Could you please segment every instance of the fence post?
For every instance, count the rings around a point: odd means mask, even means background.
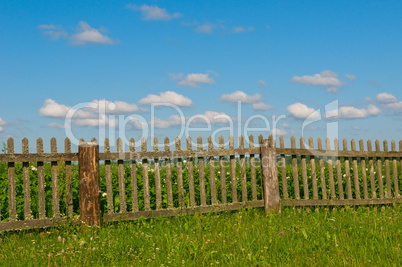
[[[271,213],[280,213],[280,206],[279,189],[277,169],[276,146],[275,141],[271,135],[268,139],[263,140],[261,147],[261,163],[262,171],[263,191],[264,205],[266,214]]]
[[[98,143],[90,142],[88,143],[83,143],[79,144],[78,154],[79,166],[79,198],[80,220],[86,224],[91,226],[95,225],[99,227],[101,222],[100,203],[100,191],[99,168],[99,148]]]

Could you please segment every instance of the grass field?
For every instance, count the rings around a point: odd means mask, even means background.
[[[65,266],[78,265],[125,266],[130,265],[175,266],[221,265],[242,266],[312,265],[323,266],[402,266],[402,206],[387,206],[385,210],[364,207],[329,210],[321,209],[318,213],[288,208],[283,210],[281,216],[265,216],[262,209],[251,209],[218,214],[196,215],[183,217],[142,220],[105,225],[101,228],[90,228],[86,226],[69,226],[50,229],[0,233],[0,266]]]

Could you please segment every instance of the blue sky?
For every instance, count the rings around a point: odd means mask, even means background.
[[[166,106],[155,109],[156,120],[151,119],[151,103],[161,102],[173,104],[181,111],[185,122],[193,119],[191,137],[195,139],[199,135],[206,138],[219,128],[228,127],[229,118],[234,122],[233,135],[243,134],[246,121],[254,115],[248,127],[267,128],[261,117],[267,118],[269,129],[249,132],[253,134],[283,134],[286,141],[292,136],[327,138],[329,124],[337,123],[338,130],[336,136],[341,139],[400,139],[402,102],[401,84],[402,70],[402,30],[402,1],[66,1],[2,1],[0,5],[0,120],[0,141],[13,137],[18,145],[24,136],[30,140],[31,151],[35,151],[34,141],[41,136],[47,145],[51,137],[57,137],[60,149],[66,134],[65,117],[69,109],[84,103],[113,105],[114,109],[105,113],[106,136],[139,139],[144,133],[144,127],[134,119],[128,121],[124,131],[119,129],[118,115],[125,119],[143,117],[155,130],[155,136],[161,139],[165,137],[174,138],[185,129],[179,124],[177,110]],[[88,140],[95,136],[99,138],[99,113],[87,107],[78,111],[72,120],[71,131],[75,137]],[[324,109],[330,104],[338,103],[337,112]],[[211,129],[206,129],[205,117],[211,121]],[[242,101],[239,121],[238,101]],[[306,119],[314,121],[303,128]],[[273,116],[281,118],[275,126]],[[226,139],[230,131],[222,131]]]

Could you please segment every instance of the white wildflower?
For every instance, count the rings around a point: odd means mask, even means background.
[[[187,163],[187,160],[183,160],[183,163]]]
[[[107,195],[107,193],[105,191],[102,195],[102,197],[106,197]]]
[[[33,171],[37,171],[37,168],[33,166],[31,166],[31,170]]]

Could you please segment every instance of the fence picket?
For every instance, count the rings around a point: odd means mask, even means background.
[[[255,201],[257,200],[257,192],[256,179],[255,160],[255,156],[254,154],[250,154],[250,171],[252,187],[252,200]],[[249,148],[254,148],[254,139],[253,135],[249,135]]]
[[[155,184],[156,204],[156,209],[158,210],[162,209],[162,198],[161,187],[160,170],[160,166],[159,159],[155,158],[154,161],[154,166]],[[154,136],[153,143],[153,151],[156,152],[159,150],[158,147],[158,139],[155,137]]]
[[[376,192],[375,181],[374,172],[374,168],[373,157],[369,157],[369,161],[370,175],[371,193],[371,198],[377,198]],[[372,147],[371,140],[368,140],[367,143],[367,150],[370,152],[372,152]]]
[[[380,157],[377,157],[377,175],[379,187],[379,196],[381,199],[384,198],[383,178],[382,175],[382,161]],[[380,144],[378,138],[375,142],[375,148],[378,153],[380,150]]]
[[[342,175],[342,171],[341,166],[340,157],[336,157],[336,163],[338,187],[339,197],[340,199],[344,199],[343,179]],[[339,152],[339,143],[338,139],[335,139],[334,142],[335,151]]]
[[[313,191],[313,199],[318,199],[317,179],[316,176],[316,169],[315,156],[313,155],[311,156],[310,157],[311,171],[311,175]],[[309,149],[314,149],[313,137],[312,139],[310,136],[309,141]]]
[[[205,184],[204,165],[204,158],[202,157],[198,157],[199,178],[200,194],[201,206],[206,206],[206,199]],[[203,149],[202,142],[202,138],[199,136],[197,139],[197,147],[198,151],[202,151]]]
[[[392,197],[391,186],[390,169],[389,163],[389,159],[387,156],[385,159],[385,164],[386,182],[386,186],[387,190],[385,196],[386,198],[390,198]],[[388,152],[388,144],[386,140],[383,141],[384,152]]]
[[[12,222],[17,220],[16,203],[16,199],[15,178],[15,166],[14,162],[9,162],[8,165],[8,176],[9,196],[9,221]],[[14,154],[14,140],[10,137],[7,141],[7,154]]]
[[[246,166],[245,155],[240,155],[240,164],[241,178],[242,196],[242,202],[246,202],[248,200],[247,195],[247,183],[246,170]],[[244,138],[241,134],[239,137],[239,148],[244,149]]]
[[[309,191],[307,173],[306,160],[306,156],[302,154],[301,159],[302,171],[303,187],[304,195],[304,199],[309,199]],[[301,137],[300,140],[300,149],[305,149],[305,141],[303,137]]]
[[[67,216],[70,217],[73,215],[73,203],[72,184],[72,172],[71,161],[67,161],[65,162],[66,182],[66,202],[67,210],[66,208]],[[69,138],[65,138],[65,142],[64,145],[65,149],[65,153],[71,153],[71,142]]]
[[[359,176],[358,170],[357,159],[358,158],[354,157],[352,159],[353,169],[354,183],[355,195],[356,199],[361,199],[360,191]],[[356,150],[356,143],[354,139],[352,139],[351,142],[351,150],[355,152]]]
[[[32,219],[31,210],[31,206],[30,187],[29,166],[29,162],[24,162],[22,163],[23,173],[23,182],[24,202],[24,219],[26,220],[30,220]],[[29,147],[28,140],[29,139],[25,138],[22,141],[22,154],[29,154]]]
[[[210,183],[211,191],[211,201],[212,205],[218,204],[217,203],[217,193],[216,189],[215,170],[215,161],[213,156],[211,156],[209,162]],[[209,136],[208,139],[208,150],[213,151],[213,141],[211,136]]]
[[[189,185],[190,203],[190,207],[195,207],[196,203],[195,200],[195,196],[194,177],[194,172],[193,168],[194,164],[194,160],[191,156],[189,159],[188,157],[188,169]],[[187,151],[192,151],[192,141],[190,137],[187,137]]]
[[[168,209],[172,209],[174,207],[173,202],[172,182],[171,175],[171,159],[169,158],[167,159],[166,160],[166,185],[167,189],[168,205]],[[170,151],[169,142],[169,138],[166,137],[164,140],[164,145],[165,151]]]
[[[393,174],[394,192],[394,197],[398,197],[400,196],[399,193],[398,176],[397,161],[397,160],[395,157],[392,160],[393,170]],[[394,153],[396,150],[396,145],[394,140],[392,140],[391,145],[391,149]],[[392,195],[391,196],[392,198]]]
[[[183,184],[182,165],[182,159],[178,157],[176,165],[177,169],[178,189],[179,205],[180,208],[184,208],[185,207],[184,198],[184,188]],[[175,143],[175,147],[176,151],[181,151],[181,143],[179,138],[177,137],[176,136]]]
[[[320,169],[321,191],[322,189],[322,199],[327,199],[326,181],[325,172],[325,168],[324,161],[323,157],[320,157],[319,161]],[[322,150],[322,142],[321,138],[318,138],[317,140],[317,144],[318,150]]]
[[[362,170],[363,188],[364,199],[368,199],[368,189],[367,176],[366,161],[364,157],[361,157],[360,160]],[[364,144],[362,139],[360,139],[359,142],[359,149],[362,153],[364,150]]]
[[[300,194],[299,183],[298,172],[297,159],[296,155],[292,155],[292,159],[293,177],[294,183],[295,199],[300,199]],[[296,149],[295,137],[293,135],[291,138],[291,147],[292,149]]]
[[[232,198],[232,203],[234,203],[238,202],[237,195],[237,187],[236,168],[236,162],[235,157],[236,156],[232,155],[230,157],[230,172],[231,180]],[[229,149],[234,149],[234,139],[232,135],[230,135],[229,138]]]
[[[344,160],[345,167],[346,183],[346,187],[347,195],[348,199],[352,199],[353,198],[352,195],[351,181],[350,172],[349,158],[347,157],[345,157]],[[345,139],[343,139],[343,150],[346,151],[347,151],[347,140]]]
[[[138,163],[134,160],[132,160],[130,165],[131,177],[131,184],[132,204],[132,209],[134,212],[138,212],[139,210],[138,197],[138,187],[137,168],[136,163]],[[129,147],[130,153],[135,153],[135,141],[132,137],[129,141]]]
[[[125,182],[125,177],[124,162],[123,160],[119,160],[117,161],[118,167],[118,173],[119,191],[120,211],[120,213],[123,213],[127,211],[126,201]],[[123,152],[123,148],[122,139],[118,138],[116,143],[117,147],[117,153],[121,153]]]
[[[335,193],[335,185],[333,171],[333,167],[332,158],[330,157],[329,156],[327,160],[328,168],[329,177],[330,185],[330,191],[331,199],[335,199],[336,194]],[[326,138],[326,150],[331,150],[330,143],[330,142],[329,138]]]
[[[45,197],[45,191],[44,182],[45,184],[44,175],[44,166],[43,162],[37,162],[38,185],[38,207],[39,219],[44,219],[46,218]],[[42,138],[38,138],[36,142],[36,148],[37,154],[43,154],[44,150],[43,149],[43,142]]]
[[[225,162],[225,158],[222,156],[219,157],[220,170],[221,188],[221,200],[223,204],[226,204],[227,202],[226,182],[226,175]],[[224,140],[223,136],[220,136],[219,139],[219,149],[224,149]]]
[[[58,176],[57,162],[53,161],[51,162],[52,184],[52,199],[53,217],[55,218],[59,218],[60,216],[59,201],[59,195]],[[57,143],[55,138],[53,137],[51,140],[51,153],[56,155],[57,151]]]
[[[113,194],[113,190],[111,172],[111,161],[109,160],[105,160],[105,169],[106,183],[106,187],[107,205],[108,213],[110,214],[114,213]],[[104,153],[110,153],[110,142],[108,138],[107,137],[104,141]]]
[[[142,171],[143,179],[144,199],[144,207],[145,211],[149,211],[150,209],[150,191],[149,186],[148,167],[148,161],[147,159],[143,159],[142,162]],[[141,139],[141,152],[145,152],[147,151],[147,147],[146,138],[144,137],[142,138]]]

